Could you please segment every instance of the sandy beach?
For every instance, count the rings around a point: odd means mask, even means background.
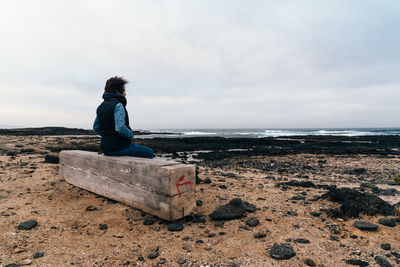
[[[400,201],[400,186],[393,181],[393,177],[400,172],[400,155],[395,151],[361,142],[355,147],[348,143],[340,149],[340,145],[320,146],[313,143],[295,141],[297,149],[277,150],[274,145],[254,144],[245,139],[232,141],[202,138],[185,141],[186,147],[179,146],[183,141],[179,139],[141,139],[136,142],[155,148],[156,155],[173,158],[185,162],[196,160],[199,170],[196,192],[197,206],[193,215],[180,221],[184,227],[182,231],[169,231],[167,222],[125,205],[78,188],[60,180],[58,165],[55,160],[60,150],[67,149],[98,150],[99,137],[78,137],[29,135],[21,136],[0,134],[0,266],[11,264],[41,266],[282,266],[400,266],[400,219],[397,212]],[[384,210],[379,208],[374,216],[360,212],[358,217],[349,216],[342,204],[324,195],[339,188],[350,188],[364,196],[379,198],[392,208],[393,214],[379,214]],[[214,221],[208,215],[236,197],[255,206],[255,210],[246,212],[241,219]],[[190,143],[190,151],[207,150],[209,142],[226,149],[213,154],[185,153]],[[377,225],[379,229],[372,231],[361,230],[354,226],[355,221],[365,221]],[[38,225],[29,230],[19,230],[18,225],[29,220],[35,220]],[[287,249],[288,259],[279,259],[279,253],[270,253],[276,250],[281,251]],[[377,221],[385,217],[389,221],[395,221],[395,226],[384,225]],[[287,140],[268,140],[282,147]],[[367,197],[365,203],[355,203],[366,209],[371,203]]]

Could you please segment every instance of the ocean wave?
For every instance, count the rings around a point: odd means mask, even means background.
[[[213,132],[205,132],[195,131],[191,131],[189,132],[184,132],[181,134],[186,135],[216,135],[219,133]]]

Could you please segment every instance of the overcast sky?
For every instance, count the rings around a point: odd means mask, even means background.
[[[128,111],[134,128],[247,128],[340,127],[400,127],[400,0],[288,0],[284,1],[270,0],[180,0],[107,1],[93,0],[34,0],[0,0],[0,90],[2,97],[0,108],[0,125],[23,126],[59,126],[92,128],[96,107],[100,104],[105,82],[111,76],[122,76],[131,82],[127,85]]]

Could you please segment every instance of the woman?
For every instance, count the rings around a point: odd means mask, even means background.
[[[97,115],[93,126],[93,130],[102,137],[100,147],[105,156],[130,156],[148,158],[152,159],[154,156],[153,150],[147,147],[139,145],[136,145],[132,143],[134,136],[129,124],[129,119],[126,107],[127,102],[126,97],[125,84],[128,83],[124,78],[115,76],[107,80],[105,87],[105,91],[102,97],[104,100],[97,109]]]

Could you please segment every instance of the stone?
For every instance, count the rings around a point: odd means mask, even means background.
[[[88,206],[87,208],[86,206],[86,211],[94,211],[98,210],[97,207],[93,206]]]
[[[19,224],[17,229],[20,230],[30,230],[36,227],[38,224],[36,220],[29,220],[24,222],[20,224]]]
[[[378,256],[376,256],[375,259],[376,262],[379,266],[384,267],[392,267],[394,266],[387,261],[387,260],[382,257]]]
[[[341,205],[340,210],[344,217],[357,218],[361,213],[372,216],[379,214],[386,216],[394,215],[395,211],[394,206],[391,205],[377,196],[367,193],[362,193],[350,188],[331,188],[328,193],[321,196],[321,198],[325,198],[330,200],[334,202],[339,202]]]
[[[174,221],[191,214],[196,206],[195,199],[195,188],[196,184],[195,177],[195,165],[157,159],[150,159],[134,157],[118,157],[106,156],[95,152],[76,150],[65,150],[60,152],[60,177],[69,183],[102,196],[121,202],[140,210],[158,217],[165,220]]]
[[[180,265],[184,264],[185,262],[186,264],[186,259],[180,258],[182,259],[179,259],[177,263]]]
[[[196,200],[196,206],[200,207],[201,206],[203,205],[203,201],[201,200]]]
[[[322,213],[320,212],[310,212],[311,215],[315,217],[320,217]]]
[[[18,267],[19,265],[15,263],[11,263],[11,264],[4,265],[4,267]]]
[[[102,230],[107,230],[108,229],[108,225],[106,224],[99,224],[99,229]]]
[[[357,265],[361,267],[365,266],[369,266],[369,263],[361,260],[349,259],[351,260],[348,260],[344,261],[348,264],[353,265]]]
[[[297,243],[305,244],[309,244],[310,242],[308,239],[300,238],[296,239],[294,239],[294,242]]]
[[[388,243],[383,243],[382,245],[381,243],[381,248],[384,250],[391,250],[391,245]]]
[[[211,184],[211,182],[212,182],[210,178],[206,178],[204,181],[204,184]]]
[[[174,222],[168,225],[167,229],[169,230],[167,231],[182,231],[184,228],[183,224],[181,222],[177,221],[175,222]]]
[[[254,227],[258,225],[259,225],[259,221],[258,218],[254,217],[250,218],[246,220],[246,225],[251,226],[249,227]]]
[[[57,156],[47,154],[46,156],[45,154],[45,161],[46,163],[59,164],[59,157]]]
[[[254,212],[255,210],[255,206],[247,202],[243,201],[239,198],[236,198],[231,200],[228,204],[218,207],[214,212],[209,215],[210,216],[212,220],[232,220],[242,218],[245,214],[247,212]]]
[[[295,211],[288,211],[287,214],[293,216],[298,216],[298,213]]]
[[[311,259],[307,259],[303,262],[308,266],[316,266],[316,263]]]
[[[378,225],[374,224],[364,221],[355,221],[354,224],[355,227],[361,230],[370,231],[374,231],[378,229],[379,227]]]
[[[148,256],[149,259],[154,259],[158,257],[159,256],[159,252],[157,251],[152,251]]]
[[[266,234],[261,232],[254,234],[254,238],[259,239],[267,237],[266,236]]]
[[[33,254],[33,258],[35,259],[43,257],[45,253],[43,252],[37,252]]]
[[[223,189],[227,189],[227,186],[225,185],[219,185],[219,188]]]
[[[152,219],[146,219],[143,221],[143,225],[148,225],[146,226],[154,224],[156,222]]]
[[[394,218],[390,217],[383,217],[378,220],[378,223],[385,226],[394,227],[396,226],[396,222]]]
[[[279,244],[275,243],[272,248],[271,247],[270,254],[271,258],[278,260],[286,260],[296,256],[296,254],[292,247],[286,244]]]
[[[293,200],[304,200],[307,199],[303,196],[294,196],[290,199]]]
[[[19,266],[23,266],[30,265],[32,264],[32,260],[28,259],[26,259],[18,263]]]

